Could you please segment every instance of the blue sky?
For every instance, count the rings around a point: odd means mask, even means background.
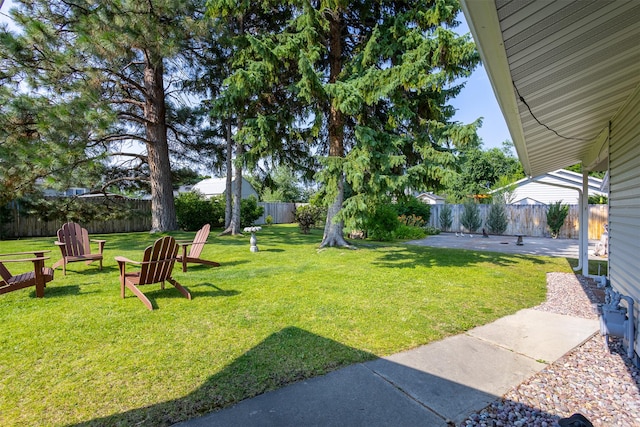
[[[456,108],[455,120],[465,123],[469,123],[483,116],[483,124],[478,133],[483,142],[483,149],[487,149],[496,147],[501,148],[503,141],[511,139],[508,129],[496,100],[484,67],[479,66],[466,82],[466,86],[457,98],[452,101],[452,105]],[[0,22],[8,22],[6,14],[11,5],[11,0],[5,0],[0,10]],[[459,33],[466,33],[470,31],[461,13],[458,19],[463,23],[455,30]]]
[[[483,125],[477,132],[483,142],[483,148],[486,149],[497,147],[502,149],[502,142],[506,140],[512,140],[505,121],[497,102],[487,75],[483,66],[479,66],[467,80],[465,87],[456,99],[452,100],[452,104],[457,110],[454,119],[464,123],[469,123],[475,120],[479,117],[483,117]],[[461,12],[458,18],[462,23],[456,30],[459,34],[469,33],[469,28]]]

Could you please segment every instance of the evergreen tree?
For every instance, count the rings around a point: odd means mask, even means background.
[[[465,202],[463,208],[463,212],[460,219],[461,224],[471,233],[476,232],[478,228],[480,228],[482,224],[482,220],[480,214],[479,209],[476,203],[472,202]]]
[[[362,221],[373,208],[391,194],[400,194],[408,187],[421,188],[448,178],[455,161],[455,150],[477,140],[475,130],[478,122],[465,126],[451,121],[455,110],[446,103],[462,89],[455,81],[469,75],[478,62],[478,55],[469,36],[459,37],[450,28],[457,25],[458,4],[455,0],[387,1],[293,1],[285,3],[265,0],[255,5],[263,10],[272,10],[285,19],[280,30],[259,29],[246,35],[247,42],[235,56],[239,68],[229,80],[229,87],[243,89],[234,93],[260,109],[244,116],[242,137],[252,141],[252,148],[287,142],[310,141],[318,144],[318,152],[324,154],[323,168],[318,177],[322,183],[328,210],[322,246],[348,245],[343,237],[344,221]],[[223,0],[210,2],[217,5],[213,12],[237,16],[249,2],[230,7]]]
[[[23,29],[19,35],[0,29],[0,80],[14,92],[3,90],[0,94],[0,105],[6,105],[4,120],[15,123],[20,128],[12,131],[11,139],[30,142],[24,147],[30,154],[20,156],[32,160],[25,163],[25,168],[34,167],[24,182],[43,174],[63,184],[75,178],[81,168],[87,170],[108,156],[129,157],[132,174],[112,182],[147,179],[150,185],[152,202],[152,231],[174,230],[177,226],[171,180],[170,143],[178,148],[180,155],[185,155],[185,147],[189,147],[189,130],[196,127],[186,109],[170,102],[169,93],[180,88],[180,81],[186,78],[182,61],[192,50],[192,43],[204,23],[198,10],[198,1],[154,0],[145,2],[107,0],[103,1],[83,0],[72,2],[57,0],[21,0],[20,7],[13,10],[13,20]],[[143,153],[120,149],[129,146],[134,142],[144,146]],[[102,189],[112,183],[102,183]],[[148,177],[139,171],[148,171]]]
[[[233,167],[237,180],[242,174],[243,168],[256,169],[262,167],[269,170],[282,164],[306,170],[308,174],[315,162],[311,161],[308,150],[305,144],[307,137],[299,130],[298,113],[306,108],[289,95],[293,83],[290,79],[291,74],[282,68],[281,59],[277,54],[263,56],[270,49],[262,43],[268,43],[268,39],[282,33],[292,18],[293,9],[285,7],[281,2],[270,1],[229,3],[223,0],[210,0],[208,10],[214,22],[214,27],[221,35],[220,39],[224,45],[223,53],[228,59],[219,63],[228,67],[223,75],[226,77],[219,88],[220,93],[211,100],[211,116],[218,120],[225,119],[229,122],[227,156],[236,153]],[[239,231],[239,209],[240,189],[236,188],[231,219],[226,231],[233,234]]]
[[[562,227],[569,212],[569,206],[560,202],[562,201],[557,201],[557,202],[550,204],[546,216],[547,224],[550,229],[552,238],[557,238]]]
[[[440,226],[442,230],[447,231],[451,228],[453,220],[452,217],[452,210],[450,204],[443,205],[439,215]]]
[[[508,226],[508,221],[506,213],[505,204],[501,201],[495,201],[490,207],[488,216],[487,221],[487,227],[490,233],[500,235],[504,233]]]

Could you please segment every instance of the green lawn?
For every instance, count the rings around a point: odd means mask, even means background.
[[[128,290],[124,300],[120,298],[116,254],[140,261],[143,249],[160,236],[136,233],[91,236],[106,239],[104,270],[76,262],[68,265],[66,277],[57,269],[54,281],[48,284],[44,299],[37,299],[33,288],[0,295],[0,425],[167,425],[193,417],[298,380],[322,374],[347,365],[408,349],[481,325],[545,300],[545,272],[570,270],[567,260],[517,255],[361,242],[358,250],[317,248],[322,236],[320,229],[303,236],[294,225],[264,227],[258,234],[259,253],[249,252],[249,237],[217,237],[213,231],[202,256],[222,263],[220,268],[192,265],[185,274],[177,266],[173,276],[192,292],[193,300],[184,299],[169,283],[164,291],[154,284],[143,288],[157,309],[150,311]],[[38,249],[52,249],[49,266],[60,257],[51,237],[0,242],[0,253]],[[30,265],[10,265],[14,273],[26,271]],[[194,233],[173,233],[179,239],[191,238]]]

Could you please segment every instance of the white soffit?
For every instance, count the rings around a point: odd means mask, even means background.
[[[606,165],[601,159],[590,158],[596,153],[602,154],[603,150],[594,145],[603,143],[600,134],[608,128],[610,120],[640,84],[640,0],[573,0],[551,1],[513,0],[463,0],[463,9],[483,60],[525,170],[532,177],[580,162],[589,166]]]

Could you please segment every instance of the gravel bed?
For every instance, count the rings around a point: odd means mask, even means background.
[[[568,417],[575,413],[581,413],[597,427],[611,426],[640,427],[640,370],[634,367],[619,342],[613,342],[608,352],[601,337],[598,333],[583,344],[508,392],[504,396],[481,411],[472,415],[458,426],[527,426],[554,427],[562,417]],[[547,278],[548,287],[546,301],[535,309],[585,318],[597,318],[595,304],[604,302],[604,291],[598,288],[593,280],[572,274],[558,273],[548,273]]]

